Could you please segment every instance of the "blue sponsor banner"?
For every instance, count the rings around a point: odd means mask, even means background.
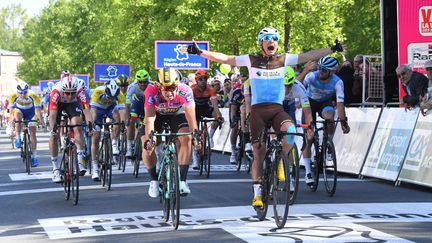
[[[130,78],[131,74],[131,65],[127,64],[101,64],[98,63],[94,64],[94,81],[97,82],[105,82],[111,80],[109,79],[114,79],[118,76],[123,74],[129,76]]]
[[[182,46],[186,46],[192,44],[192,41],[155,41],[155,68],[158,69],[166,67],[170,67],[178,69],[188,70],[199,69],[209,69],[210,65],[210,61],[209,60],[198,55],[193,55],[186,53],[181,52],[180,49]],[[205,50],[209,50],[209,41],[196,41],[200,49]]]
[[[59,81],[60,80],[39,80],[39,83],[40,91],[43,93],[47,92],[48,88],[48,83],[51,82],[55,83]]]

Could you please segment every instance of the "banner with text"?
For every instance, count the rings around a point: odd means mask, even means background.
[[[210,65],[209,59],[204,58],[198,55],[194,55],[182,52],[180,49],[181,47],[189,45],[193,43],[192,41],[172,41],[157,40],[155,43],[155,68],[159,69],[167,67],[170,67],[178,69],[190,70],[199,69],[209,69]],[[209,50],[209,41],[196,41],[196,42],[201,50]]]
[[[40,92],[43,93],[47,92],[48,88],[48,83],[51,82],[56,83],[60,80],[39,80],[39,82]]]
[[[408,150],[405,161],[404,163],[398,180],[427,186],[432,187],[432,121],[430,116],[425,117],[423,116],[419,116]]]
[[[127,64],[105,64],[95,63],[94,66],[94,82],[106,82],[112,79],[114,79],[123,74],[129,76],[127,77],[131,77],[131,65]]]
[[[406,110],[403,108],[384,108],[381,115],[375,135],[364,166],[362,170],[362,175],[375,177],[393,181],[397,179],[405,157],[416,122],[419,113],[419,109]]]
[[[349,118],[350,133],[344,135],[339,124],[333,140],[336,151],[338,167],[338,171],[348,173],[359,174],[366,158],[367,152],[372,140],[375,129],[377,125],[379,116],[381,112],[381,108],[346,108],[347,117]]]

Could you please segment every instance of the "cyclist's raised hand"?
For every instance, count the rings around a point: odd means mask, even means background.
[[[203,52],[202,51],[199,47],[197,43],[193,40],[193,44],[185,46],[180,47],[180,51],[184,53],[199,55]]]
[[[344,47],[343,46],[339,41],[337,38],[334,42],[334,44],[330,47],[333,52],[342,52],[344,51]]]

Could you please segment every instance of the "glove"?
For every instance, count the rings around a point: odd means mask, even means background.
[[[336,39],[333,45],[330,47],[333,52],[341,52],[343,51],[343,47],[341,43],[340,43],[338,39]]]
[[[199,47],[195,41],[194,40],[192,45],[188,45],[187,48],[187,53],[190,54],[201,55],[202,51]]]

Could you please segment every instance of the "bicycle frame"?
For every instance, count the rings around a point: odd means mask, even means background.
[[[24,165],[25,163],[25,170],[28,175],[30,175],[31,170],[32,158],[31,160],[32,154],[32,147],[29,130],[29,123],[32,122],[36,122],[36,120],[23,120],[21,121],[13,121],[16,123],[20,123],[24,124],[24,126],[22,130],[23,136],[23,143],[21,146],[21,157],[23,160]]]

